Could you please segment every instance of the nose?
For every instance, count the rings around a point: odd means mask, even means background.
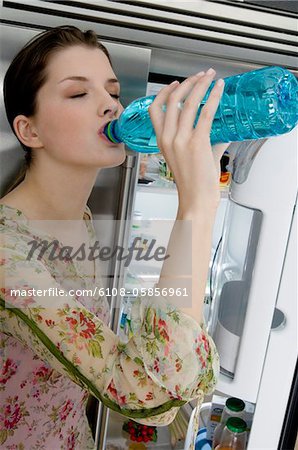
[[[116,117],[118,112],[119,104],[118,102],[109,95],[108,94],[105,100],[105,101],[100,102],[100,104],[98,107],[98,115],[102,117],[107,116],[110,118]]]
[[[118,105],[116,104],[117,105],[112,105],[105,110],[104,111],[104,115],[108,115],[112,117],[117,115],[118,109]]]

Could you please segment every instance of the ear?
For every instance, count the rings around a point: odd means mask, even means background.
[[[14,118],[13,125],[16,134],[20,141],[25,145],[30,148],[40,148],[44,146],[39,138],[37,131],[31,119],[24,115],[19,115]]]

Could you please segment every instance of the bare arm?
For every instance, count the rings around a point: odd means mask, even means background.
[[[215,113],[223,91],[223,84],[219,82],[214,87],[203,109],[196,127],[193,126],[198,106],[214,77],[215,71],[209,73],[201,73],[186,80],[182,83],[173,83],[162,90],[158,95],[150,110],[151,118],[156,131],[159,147],[174,175],[177,187],[179,199],[178,214],[171,235],[167,252],[170,256],[163,265],[158,287],[163,288],[168,287],[187,289],[188,297],[177,297],[173,300],[179,308],[192,317],[200,324],[202,317],[202,310],[212,243],[212,233],[217,207],[220,199],[219,184],[220,159],[229,144],[220,144],[212,148],[210,142],[210,132]],[[185,99],[183,111],[177,106]],[[166,104],[166,114],[162,110],[162,104]]]
[[[199,214],[196,216],[186,216],[178,213],[177,219],[173,227],[167,251],[170,256],[164,263],[158,285],[161,289],[172,287],[175,289],[180,288],[180,292],[187,293],[187,296],[170,297],[170,301],[174,302],[179,309],[192,317],[200,324],[202,320],[202,310],[211,251],[212,232],[214,217],[213,211],[210,215]]]

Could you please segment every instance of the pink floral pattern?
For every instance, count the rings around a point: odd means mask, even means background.
[[[86,417],[85,410],[88,391],[109,407],[141,423],[151,425],[166,425],[173,420],[181,405],[195,398],[201,403],[205,393],[213,392],[218,372],[218,356],[212,340],[194,320],[175,308],[163,298],[143,297],[134,302],[131,314],[133,336],[124,344],[108,327],[108,304],[105,298],[47,297],[11,295],[11,290],[20,285],[25,291],[33,288],[44,289],[90,288],[99,283],[101,278],[88,279],[84,276],[82,265],[68,259],[53,262],[44,254],[42,260],[34,259],[26,261],[27,243],[33,239],[45,239],[44,235],[32,230],[22,212],[0,204],[0,225],[5,235],[0,262],[1,283],[0,288],[0,323],[2,331],[0,335],[0,353],[3,362],[0,374],[0,388],[3,400],[0,409],[0,447],[4,449],[56,449],[94,449],[94,444]],[[85,220],[91,243],[95,236],[92,221]],[[88,208],[86,214],[92,219]]]
[[[0,375],[0,391],[1,389],[3,390],[5,386],[5,385],[12,376],[16,373],[18,364],[15,362],[10,358],[7,358],[3,361],[2,368]]]

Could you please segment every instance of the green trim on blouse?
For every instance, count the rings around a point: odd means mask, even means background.
[[[107,407],[125,416],[132,418],[146,418],[162,414],[174,407],[182,407],[187,401],[174,399],[170,400],[159,406],[152,408],[141,408],[137,410],[125,408],[121,409],[116,403],[109,399],[105,398],[91,382],[58,350],[56,346],[42,330],[37,325],[37,324],[18,308],[11,307],[7,308],[5,306],[5,301],[0,295],[0,306],[3,310],[7,309],[12,312],[28,325],[31,330],[45,346],[54,356],[67,370],[74,378],[80,382],[79,385],[82,384],[87,387],[89,391]]]

